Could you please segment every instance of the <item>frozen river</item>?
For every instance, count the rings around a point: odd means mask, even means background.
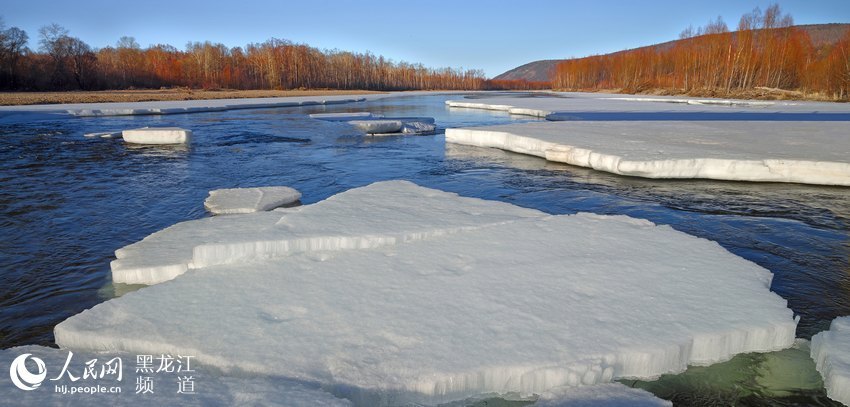
[[[772,289],[788,301],[791,309],[801,317],[796,336],[807,339],[825,328],[835,316],[850,315],[850,193],[847,188],[765,183],[644,179],[624,177],[497,150],[445,144],[444,129],[542,120],[500,112],[449,108],[444,102],[460,95],[431,95],[393,98],[343,105],[225,111],[185,115],[70,118],[0,125],[0,348],[29,344],[52,345],[54,326],[67,318],[135,287],[111,284],[109,266],[115,250],[180,221],[207,217],[202,204],[210,189],[286,184],[301,191],[303,204],[316,202],[346,190],[382,180],[403,179],[425,186],[469,196],[502,201],[555,214],[583,212],[626,215],[641,218],[720,243],[724,248],[775,273]],[[746,404],[768,404],[778,402],[829,403],[820,387],[795,389],[793,382],[784,394],[761,392],[757,378],[765,356],[742,355],[723,365],[645,386],[663,397],[695,402],[738,397]],[[433,116],[440,129],[434,136],[366,137],[347,126],[308,119],[307,113],[366,111],[392,116]],[[189,147],[130,147],[119,139],[85,138],[84,133],[112,131],[146,126],[176,126],[193,130],[195,136]]]

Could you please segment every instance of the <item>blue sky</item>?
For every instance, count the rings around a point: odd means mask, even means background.
[[[403,1],[342,1],[306,0],[297,2],[241,0],[232,2],[159,0],[132,1],[106,0],[85,1],[5,0],[0,12],[7,26],[17,26],[28,32],[32,48],[37,47],[38,27],[54,22],[66,27],[70,33],[97,48],[115,44],[121,36],[134,36],[143,47],[164,42],[182,50],[187,42],[209,40],[233,47],[276,37],[325,49],[337,49],[361,52],[369,51],[396,61],[420,62],[431,67],[447,66],[482,69],[491,77],[522,64],[540,59],[554,59],[610,52],[674,39],[689,25],[699,26],[720,15],[732,29],[742,14],[757,6],[763,9],[773,2],[730,0],[696,1],[681,0],[641,1],[587,0],[583,1]],[[850,0],[786,0],[778,2],[783,10],[790,13],[798,24],[837,22],[850,23]]]

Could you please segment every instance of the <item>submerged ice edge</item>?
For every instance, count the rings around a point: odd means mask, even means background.
[[[745,160],[710,158],[674,159],[638,161],[625,159],[616,155],[599,153],[589,149],[563,144],[544,141],[532,137],[505,132],[467,128],[452,128],[446,130],[446,142],[479,147],[487,147],[540,157],[550,161],[563,163],[621,175],[646,178],[667,179],[707,179],[735,181],[800,183],[818,185],[850,186],[850,163],[777,159]]]

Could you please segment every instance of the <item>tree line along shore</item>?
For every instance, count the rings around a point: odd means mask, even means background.
[[[82,40],[69,34],[68,30],[56,23],[42,27],[38,34],[38,51],[28,49],[29,35],[18,27],[5,28],[0,20],[0,91],[47,91],[141,89],[158,89],[164,87],[183,87],[195,89],[278,90],[308,89],[373,90],[379,91],[433,89],[449,90],[468,89],[483,89],[487,87],[483,71],[471,69],[431,68],[418,64],[395,61],[368,53],[358,53],[336,50],[324,50],[275,38],[241,47],[229,48],[222,44],[208,42],[190,42],[183,51],[169,45],[157,44],[143,49],[133,37],[123,37],[114,45],[95,50]]]
[[[316,89],[306,90],[244,90],[222,89],[211,90],[184,88],[169,88],[165,89],[144,89],[122,90],[38,92],[0,92],[0,106],[52,104],[97,103],[119,102],[124,103],[156,101],[172,101],[195,100],[259,98],[343,95],[356,95],[374,93],[384,93],[376,91],[352,90]]]
[[[679,41],[610,54],[567,60],[556,64],[552,87],[563,90],[617,90],[626,93],[686,94],[700,96],[735,97],[771,99],[803,99],[848,101],[850,97],[850,29],[834,41],[815,42],[806,31],[793,25],[793,18],[788,14],[783,14],[779,6],[774,3],[763,12],[757,8],[741,17],[736,31],[731,32],[720,17],[697,29],[690,27],[681,33]]]
[[[38,31],[38,50],[28,49],[29,35],[18,27],[7,28],[0,18],[0,105],[55,103],[120,102],[313,95],[305,92],[433,90],[545,90],[682,95],[752,99],[780,99],[850,101],[850,29],[839,39],[825,43],[813,41],[805,31],[793,26],[793,18],[775,4],[762,11],[757,8],[741,17],[737,31],[731,32],[720,17],[701,28],[684,30],[679,41],[608,54],[565,60],[556,65],[548,81],[487,79],[481,69],[429,68],[419,64],[393,61],[382,56],[336,50],[324,50],[279,39],[229,48],[222,44],[207,42],[189,42],[184,50],[161,44],[142,48],[133,37],[121,37],[114,46],[95,49],[57,24],[46,25]]]

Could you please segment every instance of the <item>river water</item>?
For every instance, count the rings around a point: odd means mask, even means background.
[[[446,127],[487,125],[538,120],[499,112],[447,108],[443,102],[463,95],[430,95],[392,98],[358,104],[248,110],[162,116],[133,116],[50,120],[0,126],[0,349],[25,344],[53,345],[52,329],[57,323],[92,306],[136,287],[113,285],[108,274],[114,250],[175,223],[207,216],[202,203],[210,189],[287,184],[303,193],[302,203],[313,203],[345,190],[382,180],[406,179],[421,185],[469,196],[504,201],[558,215],[583,211],[639,217],[721,243],[723,247],[774,272],[773,288],[801,318],[796,336],[805,339],[826,328],[833,317],[850,314],[850,192],[847,188],[703,181],[671,181],[628,178],[547,162],[541,159],[493,150],[445,144],[443,133]],[[800,348],[767,355],[742,355],[724,364],[689,371],[651,383],[632,383],[683,405],[832,405],[805,355],[805,342]],[[433,116],[441,129],[434,136],[366,137],[344,125],[308,119],[306,113],[366,111],[393,116]],[[131,147],[118,139],[84,138],[85,133],[126,129],[145,126],[176,126],[192,129],[196,135],[189,147]]]

